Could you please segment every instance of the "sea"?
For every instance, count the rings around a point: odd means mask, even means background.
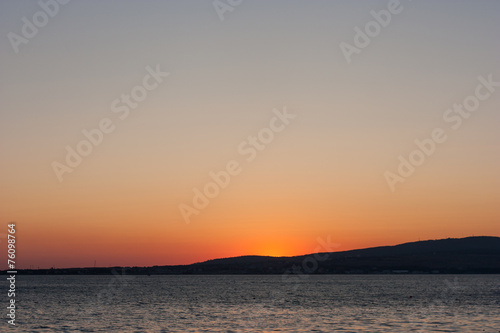
[[[134,276],[115,270],[113,275],[82,276],[32,276],[18,275],[16,282],[16,328],[7,323],[8,317],[4,315],[0,331],[35,332],[496,332],[500,332],[500,275],[309,275],[170,275]]]

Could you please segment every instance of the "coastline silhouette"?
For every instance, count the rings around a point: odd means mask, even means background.
[[[215,259],[187,265],[172,265],[145,267],[96,267],[74,268],[28,269],[18,270],[19,274],[35,274],[47,275],[56,274],[79,275],[120,274],[155,275],[190,274],[206,275],[229,274],[405,274],[500,274],[500,237],[486,236],[476,236],[463,238],[453,238],[412,242],[391,246],[384,246],[346,251],[322,253],[288,257],[275,257],[250,255],[237,257]],[[325,259],[313,262],[314,269],[307,263],[312,261],[316,254]]]

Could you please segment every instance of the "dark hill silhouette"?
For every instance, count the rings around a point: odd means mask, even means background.
[[[500,237],[479,236],[457,239],[453,238],[413,242],[392,246],[385,246],[338,252],[312,254],[292,257],[245,256],[215,259],[188,265],[141,267],[89,268],[79,268],[40,270],[20,270],[19,274],[110,274],[114,271],[123,272],[130,274],[281,274],[285,273],[294,274],[306,273],[315,274],[415,273],[451,273],[455,274],[470,273],[489,273],[500,274]]]
[[[383,273],[402,272],[406,271],[416,273],[500,273],[500,237],[481,236],[458,239],[447,239],[420,241],[391,246],[386,246],[338,252],[314,254],[292,257],[270,257],[248,256],[211,260],[205,262],[189,265],[186,273],[209,273],[224,273],[240,274],[251,273],[255,274],[282,273],[291,270],[295,272],[313,273]]]

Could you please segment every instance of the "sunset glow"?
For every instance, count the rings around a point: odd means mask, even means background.
[[[336,251],[430,239],[479,235],[500,236],[500,153],[499,72],[498,3],[456,2],[458,10],[428,1],[402,3],[402,12],[348,62],[339,43],[354,43],[356,26],[364,27],[373,8],[386,8],[388,3],[349,2],[339,11],[339,2],[297,3],[292,11],[283,3],[246,2],[221,22],[210,2],[168,1],[145,7],[141,2],[125,1],[118,7],[99,1],[73,1],[15,53],[6,33],[21,33],[23,17],[40,10],[36,2],[2,2],[1,78],[0,167],[0,225],[17,222],[18,268],[41,267],[136,266],[187,264],[211,259],[247,255],[288,256],[319,252],[321,239],[337,244]],[[442,129],[443,142],[431,141],[435,128]],[[454,110],[454,104],[462,104],[475,111]],[[391,185],[387,177],[388,172],[400,178]]]

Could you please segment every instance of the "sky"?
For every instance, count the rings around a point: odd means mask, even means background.
[[[500,134],[499,128],[500,76],[500,3],[496,1],[237,1],[62,1],[0,1],[0,228],[1,251],[6,254],[7,223],[16,222],[16,268],[40,267],[139,266],[185,264],[216,258],[251,254],[281,256],[314,253],[327,238],[336,251],[432,239],[478,235],[500,236]]]

